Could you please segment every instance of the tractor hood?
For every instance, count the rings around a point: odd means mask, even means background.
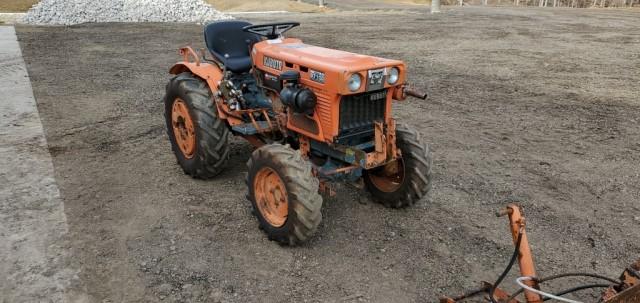
[[[321,84],[328,84],[335,89],[337,93],[349,94],[354,92],[344,91],[346,80],[352,73],[360,73],[364,79],[368,79],[367,72],[374,70],[382,70],[386,74],[388,67],[397,67],[400,71],[399,80],[396,84],[404,83],[405,66],[402,61],[364,55],[306,44],[298,39],[288,38],[286,39],[265,40],[255,44],[252,51],[252,58],[255,66],[264,71],[278,75],[285,70],[299,70],[303,80],[318,78],[317,81],[302,81],[311,86],[327,86]],[[321,74],[321,80],[317,75]],[[384,87],[390,86],[385,83]]]
[[[338,50],[315,46],[303,43],[300,39],[286,38],[288,39],[266,40],[255,45],[256,50],[270,57],[292,63],[301,64],[305,64],[310,67],[323,67],[338,72],[352,72],[404,64],[400,61],[364,55]]]

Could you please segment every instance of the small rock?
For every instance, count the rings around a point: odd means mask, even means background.
[[[157,293],[161,296],[166,296],[170,294],[172,290],[173,287],[170,285],[172,284],[164,283],[157,287]]]
[[[212,290],[210,294],[209,295],[209,299],[213,302],[221,302],[223,298],[222,292],[219,290]]]

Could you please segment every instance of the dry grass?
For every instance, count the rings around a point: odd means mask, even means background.
[[[24,12],[28,10],[33,5],[40,1],[38,0],[0,0],[0,12]]]
[[[252,0],[237,0],[233,1],[223,0],[205,0],[217,9],[223,11],[279,11],[281,10],[295,12],[320,12],[326,10],[310,4],[306,3],[298,3],[297,1],[287,0],[264,0],[260,1]]]
[[[431,2],[431,0],[383,0],[383,2],[391,3],[410,4],[430,4]]]

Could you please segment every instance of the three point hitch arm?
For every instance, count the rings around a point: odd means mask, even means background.
[[[442,297],[439,303],[457,303],[476,296],[483,295],[486,302],[497,303],[521,303],[516,298],[524,291],[525,303],[540,303],[552,299],[558,301],[572,303],[583,303],[578,301],[562,297],[563,295],[585,289],[596,288],[605,288],[598,302],[607,303],[640,303],[640,259],[626,269],[618,279],[610,278],[599,274],[578,272],[558,274],[542,278],[537,277],[533,260],[525,229],[525,219],[521,207],[514,203],[510,203],[506,208],[500,210],[495,214],[499,217],[508,216],[514,245],[514,252],[508,265],[495,283],[483,282],[481,287],[455,297]],[[608,283],[586,284],[568,289],[552,294],[540,290],[540,284],[563,277],[586,277],[597,279]],[[507,275],[517,258],[521,276],[516,281],[521,289],[511,294],[497,287]]]

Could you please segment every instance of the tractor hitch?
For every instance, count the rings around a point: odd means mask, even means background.
[[[458,303],[473,297],[482,296],[481,301],[492,303],[541,303],[550,299],[566,302],[581,303],[561,296],[584,289],[601,288],[606,288],[598,302],[607,303],[635,303],[640,302],[640,259],[624,270],[623,274],[617,280],[599,274],[580,272],[563,273],[545,277],[537,277],[531,252],[525,230],[526,221],[521,207],[514,203],[518,201],[511,201],[512,203],[496,212],[497,217],[508,216],[510,228],[512,234],[515,250],[509,264],[495,283],[483,282],[480,287],[454,297],[445,296],[440,298],[439,303]],[[564,277],[586,277],[599,279],[610,283],[588,284],[571,288],[555,293],[548,293],[541,290],[540,284]],[[520,272],[517,284],[522,288],[511,294],[498,287],[515,262],[518,261]],[[524,292],[524,300],[520,301],[516,298]]]

